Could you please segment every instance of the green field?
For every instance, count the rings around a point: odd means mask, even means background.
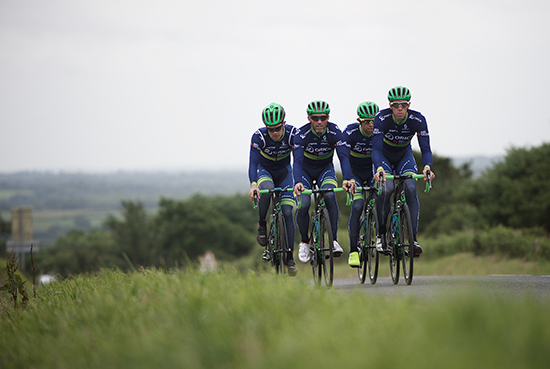
[[[373,296],[360,290],[344,291],[314,288],[306,278],[278,280],[270,273],[239,273],[229,270],[218,273],[201,273],[195,270],[168,273],[152,269],[129,274],[113,271],[105,271],[96,276],[80,276],[39,288],[37,297],[26,310],[10,311],[5,300],[0,321],[0,368],[263,368],[334,368],[359,367],[382,368],[546,368],[550,359],[550,300],[492,294],[488,297],[475,290],[427,299]]]
[[[26,189],[0,189],[0,201],[5,200],[7,200],[15,196],[30,196],[34,195],[34,191]]]

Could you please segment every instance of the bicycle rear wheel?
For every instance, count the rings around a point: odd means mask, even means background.
[[[275,247],[275,255],[278,262],[276,270],[282,277],[284,277],[286,262],[287,259],[288,241],[284,216],[280,211],[277,216],[277,221],[276,234],[277,232]]]
[[[322,276],[327,287],[331,287],[333,283],[334,262],[333,255],[333,246],[334,240],[329,216],[327,208],[321,210],[319,222],[319,249],[321,257],[320,264],[322,271]]]
[[[412,224],[408,205],[404,203],[402,208],[399,213],[399,249],[401,249],[401,255],[403,274],[407,285],[411,285],[413,277],[414,255],[414,237],[412,229]]]
[[[399,241],[399,234],[397,220],[393,215],[393,209],[388,220],[388,227],[386,235],[387,239],[387,245],[390,250],[389,256],[390,270],[391,277],[394,284],[398,284],[400,275],[400,262],[397,245]]]

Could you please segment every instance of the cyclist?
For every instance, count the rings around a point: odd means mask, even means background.
[[[317,100],[309,103],[307,109],[308,123],[300,128],[295,136],[293,153],[294,157],[293,171],[295,184],[294,189],[295,196],[301,196],[301,207],[296,213],[296,219],[301,238],[299,246],[299,260],[303,263],[307,263],[311,258],[309,239],[309,210],[311,199],[310,195],[300,195],[303,190],[312,188],[313,180],[316,180],[320,188],[336,188],[338,184],[333,163],[333,157],[335,149],[339,158],[344,178],[343,188],[355,192],[355,183],[351,179],[351,172],[348,153],[345,149],[343,134],[337,125],[329,121],[330,107],[325,101]],[[326,192],[325,198],[334,237],[333,252],[335,257],[341,256],[343,250],[337,241],[338,217],[338,207],[334,192]]]
[[[293,137],[296,131],[295,127],[286,124],[285,118],[286,114],[284,108],[276,103],[271,103],[262,110],[262,119],[265,126],[260,128],[252,135],[251,142],[249,165],[249,179],[251,184],[249,193],[249,197],[254,201],[254,192],[260,190],[277,188],[292,188],[293,180],[290,159],[293,143]],[[295,228],[292,211],[295,203],[291,192],[282,192],[281,197],[281,206],[285,221],[288,240],[288,245],[291,250],[287,256],[287,266],[289,275],[295,276],[297,272],[296,264],[293,259]],[[259,218],[257,240],[261,246],[267,246],[267,237],[266,220],[271,198],[269,194],[261,194],[259,201]]]
[[[377,198],[376,202],[378,218],[377,251],[388,253],[386,242],[386,223],[390,209],[390,197],[394,189],[393,181],[386,181],[385,177],[386,173],[399,175],[408,173],[417,174],[417,166],[412,152],[411,141],[416,134],[422,154],[424,180],[427,180],[427,173],[433,162],[426,119],[420,112],[409,109],[411,96],[410,90],[406,87],[398,86],[390,89],[388,93],[389,107],[380,111],[374,121],[374,125],[372,155],[373,163],[377,171],[373,180],[385,182],[382,192]],[[417,235],[419,208],[415,179],[407,179],[405,183],[406,200],[409,206],[413,225],[414,241],[414,256],[418,257],[423,251],[417,241]],[[436,176],[431,172],[431,180]]]
[[[349,156],[352,175],[352,179],[359,185],[373,185],[372,148],[373,124],[375,116],[379,111],[378,105],[373,102],[368,101],[360,103],[357,109],[358,122],[352,123],[345,128],[344,135],[346,142],[346,148],[349,152]],[[350,238],[350,252],[348,260],[349,267],[360,267],[359,255],[357,249],[357,243],[359,235],[360,222],[360,218],[363,211],[364,201],[363,195],[361,191],[357,191],[353,196],[353,202],[350,215],[348,222],[348,230]]]

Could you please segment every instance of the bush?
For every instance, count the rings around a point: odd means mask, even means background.
[[[421,240],[426,250],[425,256],[429,258],[434,258],[451,255],[463,252],[471,252],[477,255],[501,254],[513,258],[520,258],[528,260],[550,260],[550,239],[542,228],[536,228],[520,230],[510,228],[500,225],[495,227],[483,230],[471,230],[461,231],[445,235],[441,235],[431,239]]]

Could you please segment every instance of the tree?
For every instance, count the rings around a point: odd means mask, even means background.
[[[504,160],[495,164],[493,168],[488,170],[474,183],[473,190],[469,196],[469,201],[476,206],[490,224],[494,226],[499,224],[516,228],[543,227],[546,231],[550,232],[550,175],[550,142],[537,147],[527,148],[510,148]]]
[[[108,216],[104,223],[104,227],[109,231],[111,231],[118,250],[129,258],[134,266],[144,266],[151,265],[152,251],[152,241],[153,236],[152,219],[148,216],[142,202],[122,201],[122,220],[112,215]]]
[[[56,273],[65,276],[95,271],[102,267],[114,267],[127,268],[127,264],[116,247],[111,233],[99,230],[92,230],[87,232],[80,230],[72,230],[65,235],[57,239],[51,247],[42,249],[40,252],[35,254],[36,264],[39,268],[41,272],[50,273]]]
[[[160,262],[167,266],[173,265],[175,261],[180,260],[186,255],[193,260],[208,250],[212,251],[222,258],[230,258],[243,256],[250,251],[251,247],[254,243],[249,231],[240,224],[233,222],[228,215],[231,209],[220,211],[215,198],[208,198],[200,195],[196,195],[185,201],[176,201],[162,198],[159,204],[160,208],[155,219],[155,226],[156,232],[153,249],[156,256],[161,258]]]

